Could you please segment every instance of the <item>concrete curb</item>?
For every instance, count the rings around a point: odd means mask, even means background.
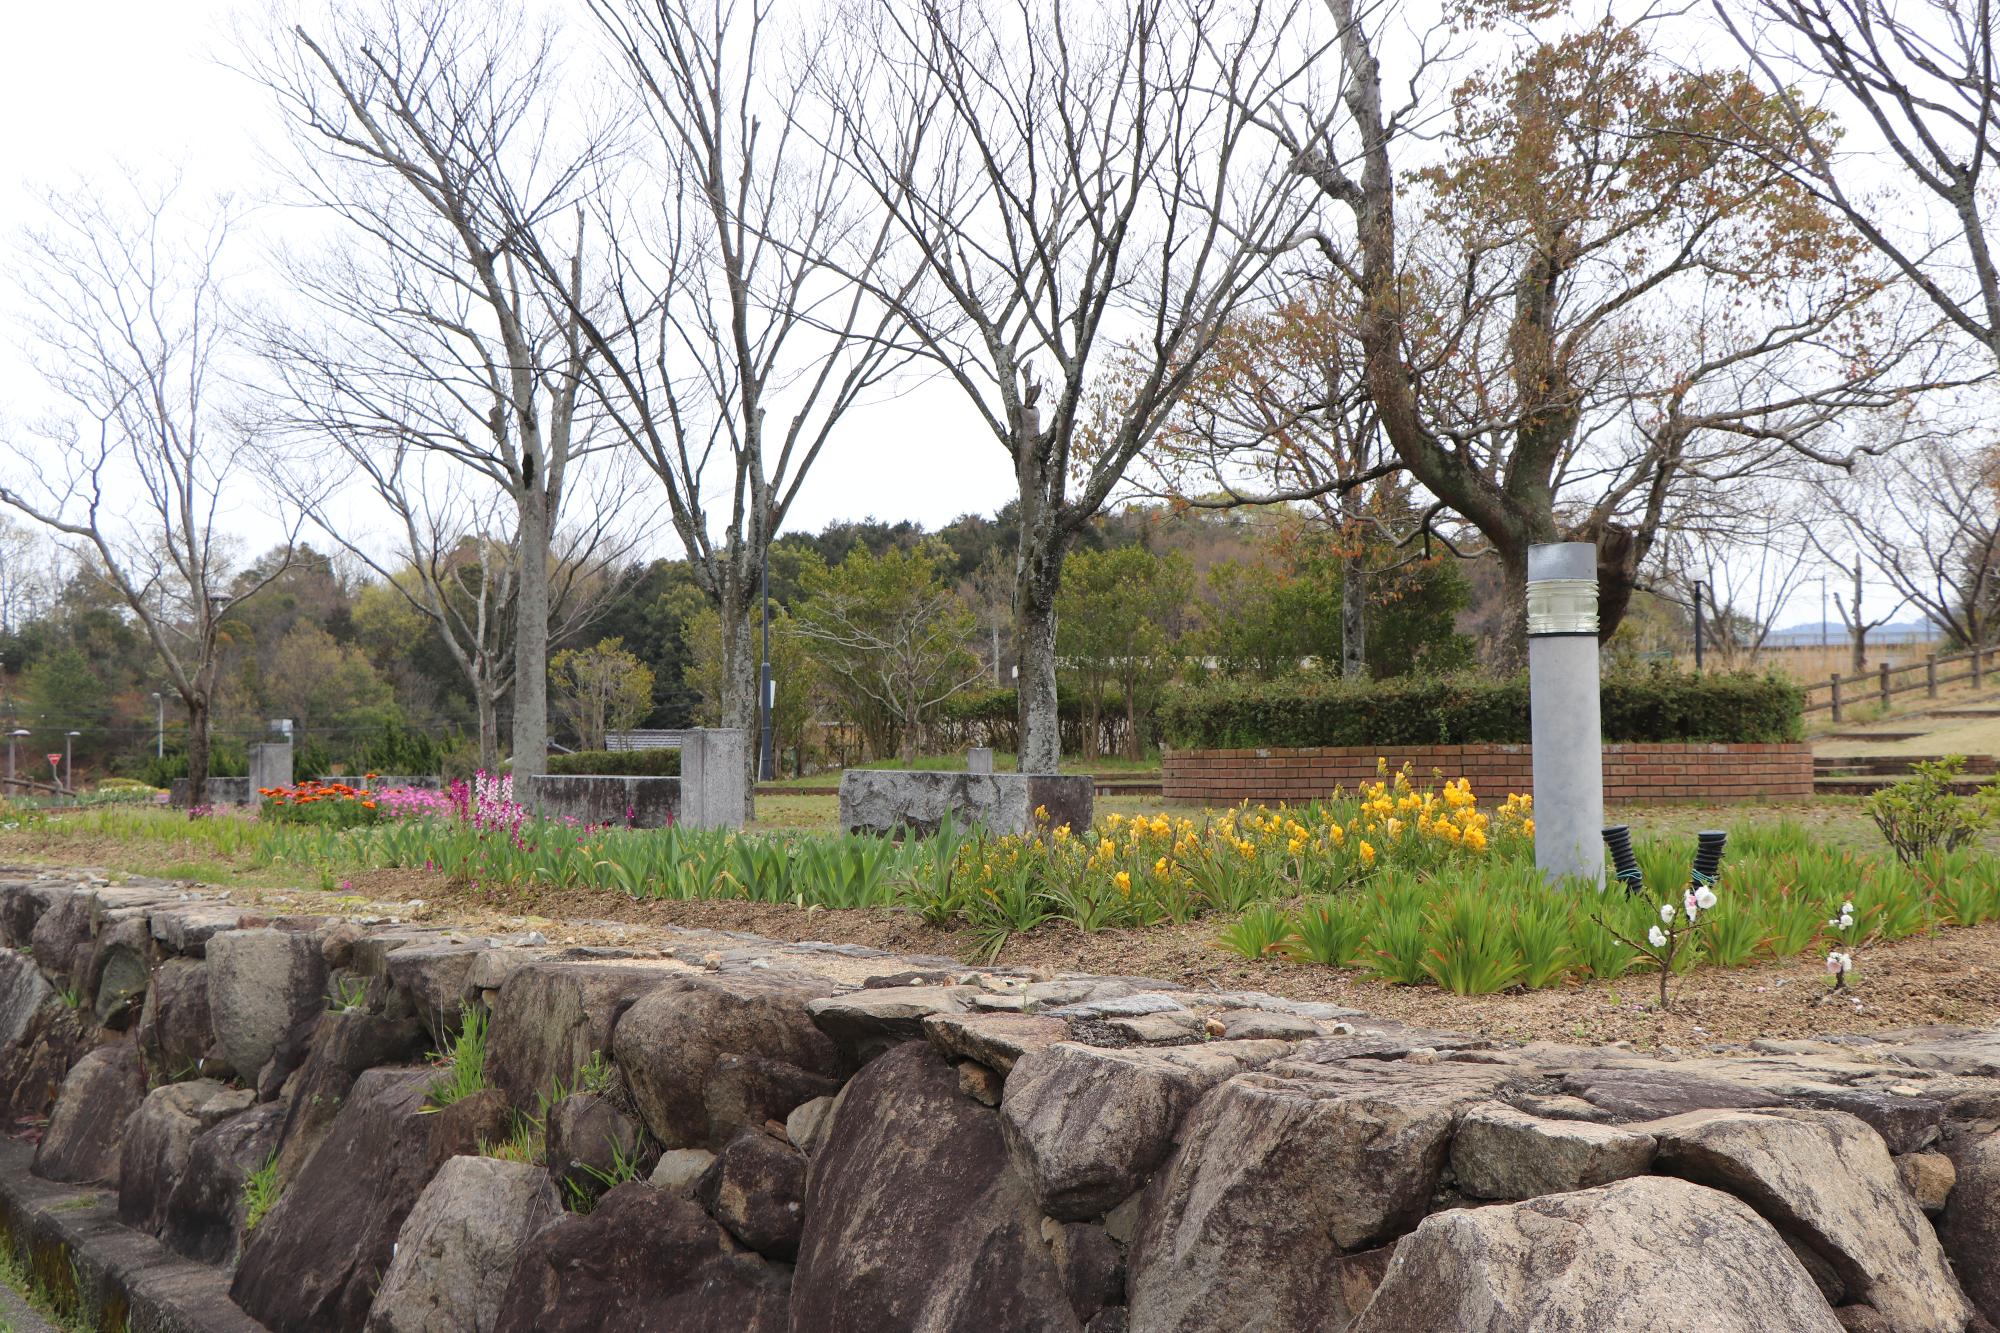
[[[0,1242],[13,1247],[27,1269],[57,1293],[74,1290],[87,1322],[99,1328],[135,1333],[266,1333],[265,1326],[247,1316],[229,1299],[229,1273],[176,1255],[154,1240],[117,1222],[115,1195],[107,1190],[47,1182],[29,1174],[34,1148],[20,1141],[0,1139]]]

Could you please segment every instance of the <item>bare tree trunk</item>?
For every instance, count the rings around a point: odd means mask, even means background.
[[[185,701],[188,715],[188,732],[186,746],[188,762],[188,803],[190,810],[207,804],[207,786],[211,762],[210,714],[208,701],[198,695]]]
[[[1366,662],[1366,618],[1368,591],[1367,559],[1365,555],[1345,557],[1341,563],[1342,583],[1341,636],[1341,673],[1344,678],[1353,679],[1364,678],[1368,673]]]
[[[755,781],[757,774],[759,663],[751,622],[747,589],[730,573],[716,601],[720,619],[722,663],[720,726],[740,730],[743,736],[745,820],[755,818]]]
[[[485,684],[475,684],[475,694],[477,704],[479,743],[479,763],[482,770],[488,773],[499,772],[498,698]]]
[[[1502,568],[1501,625],[1490,644],[1488,666],[1497,676],[1510,676],[1525,670],[1527,665],[1526,598],[1527,576],[1526,550],[1496,547]]]
[[[550,537],[546,494],[537,468],[530,478],[525,501],[520,508],[519,587],[516,614],[512,773],[517,777],[546,773],[548,740],[547,683]]]
[[[1863,615],[1862,609],[1863,587],[1863,565],[1858,558],[1853,568],[1852,671],[1857,674],[1864,672],[1867,667],[1866,643],[1870,625]]]
[[[905,706],[902,724],[899,751],[901,760],[906,768],[914,768],[918,757],[921,723],[921,694],[913,690]]]
[[[1144,748],[1138,724],[1138,715],[1136,699],[1136,690],[1129,680],[1126,685],[1126,715],[1127,725],[1126,748],[1127,757],[1136,763],[1143,759]]]
[[[1053,774],[1059,770],[1061,747],[1056,670],[1056,598],[1060,553],[1051,561],[1036,561],[1027,553],[1025,537],[1016,601],[1017,707],[1020,729],[1018,771],[1029,774]]]

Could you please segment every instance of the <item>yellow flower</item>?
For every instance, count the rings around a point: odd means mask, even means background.
[[[1153,868],[1156,876],[1164,878],[1169,874],[1169,862],[1167,858],[1162,855],[1155,863]]]
[[[1465,845],[1475,851],[1483,851],[1488,843],[1485,834],[1476,828],[1466,830],[1463,836]]]
[[[1131,877],[1128,872],[1120,871],[1114,877],[1114,882],[1121,894],[1129,895],[1131,888]]]
[[[1388,837],[1393,839],[1399,836],[1404,826],[1403,822],[1395,818],[1389,818],[1386,823],[1385,830]]]
[[[1358,849],[1360,856],[1364,863],[1372,865],[1376,856],[1375,848],[1368,841],[1364,840],[1359,843]]]
[[[1046,823],[1049,818],[1049,813],[1046,805],[1038,805],[1033,812],[1034,819],[1039,823]]]
[[[1108,858],[1115,856],[1117,849],[1117,844],[1108,837],[1100,841],[1098,851],[1101,856]]]

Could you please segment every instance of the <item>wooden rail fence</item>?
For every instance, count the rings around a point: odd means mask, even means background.
[[[1995,666],[2000,649],[1988,646],[1940,656],[1934,653],[1923,660],[1897,667],[1882,662],[1875,670],[1845,675],[1833,673],[1827,683],[1806,686],[1805,714],[1830,710],[1831,720],[1840,723],[1846,706],[1877,701],[1887,710],[1895,696],[1922,689],[1930,699],[1938,697],[1940,687],[1968,680],[1975,690],[1982,686],[1986,673]]]

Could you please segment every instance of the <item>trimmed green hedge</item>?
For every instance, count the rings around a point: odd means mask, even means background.
[[[623,751],[580,751],[566,754],[550,753],[546,770],[553,775],[662,776],[680,776],[680,751],[671,747]]]
[[[1528,680],[1461,676],[1350,682],[1336,677],[1307,677],[1268,682],[1222,682],[1172,691],[1158,715],[1164,743],[1178,748],[1288,748],[1529,742],[1530,734]],[[1651,672],[1606,676],[1601,691],[1603,730],[1606,742],[1780,742],[1800,739],[1804,697],[1802,688],[1783,678],[1745,673],[1697,675],[1656,669]]]

